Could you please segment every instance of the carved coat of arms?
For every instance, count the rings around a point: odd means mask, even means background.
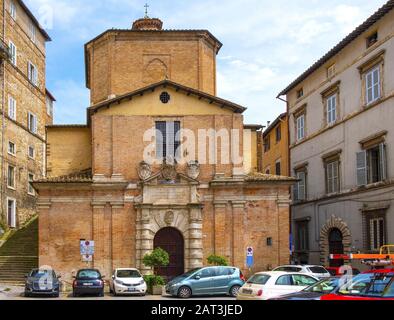
[[[147,162],[143,161],[139,164],[138,172],[138,176],[139,174],[140,179],[145,180],[151,177],[152,173],[152,171],[151,167]]]
[[[200,174],[200,165],[198,161],[191,161],[188,163],[187,170],[187,174],[190,178],[195,179],[197,179]]]

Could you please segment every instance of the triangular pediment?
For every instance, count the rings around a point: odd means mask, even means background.
[[[89,117],[96,113],[112,115],[171,115],[200,115],[223,114],[242,113],[247,109],[239,105],[231,102],[185,86],[166,80],[155,84],[103,102],[88,108]]]

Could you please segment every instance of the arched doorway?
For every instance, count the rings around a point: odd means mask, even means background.
[[[180,231],[176,229],[171,227],[167,227],[160,230],[156,233],[154,240],[154,249],[159,247],[168,252],[170,257],[170,264],[166,267],[160,268],[156,270],[158,274],[164,277],[169,280],[184,273],[184,240],[183,236]]]
[[[330,230],[329,237],[329,253],[332,254],[344,254],[344,250],[343,237],[342,233],[338,228],[334,228]],[[344,260],[340,260],[339,259],[335,260],[330,260],[330,266],[333,267],[340,267],[344,264]]]

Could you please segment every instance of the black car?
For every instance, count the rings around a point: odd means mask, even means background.
[[[341,277],[337,276],[338,277],[332,277],[324,279],[310,286],[299,292],[294,293],[280,296],[279,297],[268,299],[271,300],[319,300],[324,295],[337,292],[343,283],[341,283]],[[342,281],[346,281],[345,276]]]
[[[34,269],[26,276],[25,289],[25,297],[40,296],[46,296],[59,297],[60,293],[60,284],[59,280],[60,276],[57,276],[53,270],[43,269]]]
[[[74,278],[73,285],[73,297],[77,297],[83,295],[96,295],[102,297],[104,296],[104,286],[105,284],[103,278],[105,277],[101,275],[100,270],[94,269],[82,269],[77,272],[77,274]]]

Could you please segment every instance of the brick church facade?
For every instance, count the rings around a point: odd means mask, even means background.
[[[143,257],[155,247],[162,247],[170,253],[171,261],[169,266],[163,270],[163,275],[172,277],[190,269],[206,265],[208,256],[215,254],[225,256],[231,265],[239,267],[246,273],[263,270],[289,262],[289,188],[294,182],[292,178],[258,173],[258,152],[255,142],[259,133],[243,123],[243,114],[246,108],[216,96],[216,57],[222,45],[212,34],[205,30],[163,30],[161,20],[146,18],[135,21],[131,30],[110,29],[85,45],[87,87],[91,90],[91,105],[87,110],[87,125],[56,125],[47,127],[47,177],[33,183],[39,195],[39,253],[40,265],[50,265],[68,279],[76,269],[87,266],[81,259],[79,244],[81,239],[95,240],[95,253],[90,266],[98,268],[107,276],[116,267],[137,267],[144,273],[151,272],[142,263]],[[206,138],[195,150],[192,144],[185,143],[186,132],[200,138],[202,132],[214,132],[213,139]],[[255,253],[255,263],[251,271],[246,266],[246,249],[252,245]],[[230,161],[225,161],[225,148],[230,150]],[[204,162],[200,154],[206,154],[209,160]],[[214,145],[214,154],[210,153],[209,145]]]

